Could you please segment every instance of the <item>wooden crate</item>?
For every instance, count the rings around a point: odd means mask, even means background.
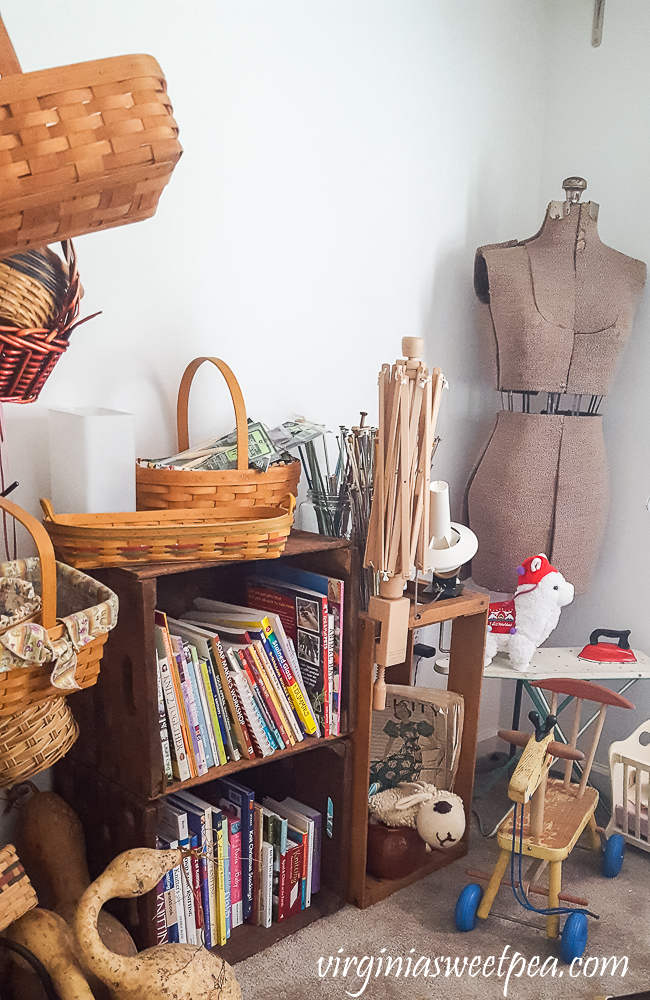
[[[215,950],[231,964],[240,961],[316,920],[341,908],[346,902],[348,885],[352,778],[352,748],[349,737],[313,742],[310,752],[284,757],[277,754],[236,778],[255,791],[258,802],[266,795],[280,799],[291,796],[320,811],[324,815],[321,863],[321,890],[313,896],[311,906],[289,919],[265,928],[245,924],[235,930],[224,948]],[[145,801],[104,779],[94,771],[66,757],[55,770],[55,789],[78,813],[84,829],[91,878],[96,878],[116,855],[134,847],[155,847],[158,801]],[[140,950],[155,945],[155,891],[131,900],[113,900],[108,907],[127,927]],[[330,837],[325,830],[329,799],[331,803],[332,828]]]
[[[377,624],[366,615],[360,618],[360,646],[358,680],[358,698],[359,712],[353,738],[355,749],[355,765],[352,816],[352,844],[349,901],[362,908],[368,907],[410,884],[467,854],[478,730],[489,597],[466,591],[460,598],[423,605],[413,605],[409,621],[410,639],[405,663],[388,669],[387,678],[391,683],[412,684],[412,634],[414,629],[448,620],[452,621],[452,633],[448,690],[461,694],[464,700],[464,724],[461,750],[454,791],[463,798],[467,824],[463,840],[453,848],[429,854],[425,863],[403,878],[391,880],[375,878],[366,872],[372,688],[373,682]]]
[[[96,688],[78,693],[70,702],[81,732],[71,757],[138,796],[149,799],[165,792],[169,784],[164,774],[159,729],[154,628],[154,611],[157,607],[175,618],[192,608],[195,596],[216,597],[245,605],[244,579],[252,567],[246,563],[211,565],[196,562],[183,569],[175,563],[97,570],[94,575],[117,593],[120,603],[119,623],[110,634]],[[358,555],[347,541],[296,531],[288,539],[285,559],[290,563],[345,580],[345,588],[342,733],[350,730],[355,723],[349,712],[356,704],[357,621],[358,611]],[[215,769],[222,776],[257,764],[257,760],[232,762]],[[309,738],[290,749],[275,752],[279,755],[302,754],[318,741]],[[183,787],[199,784],[215,775],[210,774],[184,782]]]

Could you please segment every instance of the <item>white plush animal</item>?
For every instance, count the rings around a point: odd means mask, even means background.
[[[513,668],[522,671],[527,670],[534,652],[548,637],[558,624],[561,609],[572,602],[574,595],[574,588],[544,555],[540,554],[526,560],[517,570],[519,582],[513,601],[491,604],[485,654],[485,666],[489,664],[499,650],[508,651]]]
[[[459,796],[426,782],[416,781],[403,783],[372,796],[369,800],[369,810],[372,817],[391,827],[409,826],[416,829],[426,844],[426,850],[450,848],[462,838],[465,828],[465,817],[463,801]]]

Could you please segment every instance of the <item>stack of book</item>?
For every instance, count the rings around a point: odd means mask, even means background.
[[[160,849],[184,848],[182,864],[168,873],[157,887],[156,934],[158,943],[176,942],[203,945],[208,948],[224,945],[234,929],[245,922],[269,928],[273,921],[282,921],[310,906],[312,895],[319,890],[322,820],[319,812],[291,798],[278,801],[266,797],[258,804],[251,790],[226,777],[204,785],[201,798],[184,790],[164,798],[160,806],[157,844]]]
[[[252,572],[246,587],[250,608],[197,597],[193,610],[174,620],[161,611],[155,611],[160,727],[164,766],[168,780],[185,781],[232,761],[269,756],[277,750],[293,747],[307,736],[327,736],[340,734],[340,699],[343,629],[343,581],[281,565],[273,566],[272,571]]]

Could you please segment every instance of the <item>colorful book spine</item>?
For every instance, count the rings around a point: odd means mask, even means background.
[[[216,909],[217,931],[217,942],[219,946],[225,945],[227,938],[226,911],[226,867],[224,849],[227,853],[227,840],[224,848],[222,817],[220,810],[212,810],[213,834],[217,861],[216,882]]]
[[[266,841],[262,841],[262,848],[261,896],[261,925],[266,928],[270,928],[272,924],[273,869],[274,849],[272,845]]]
[[[194,755],[199,776],[204,774],[208,771],[198,720],[190,678],[181,640],[177,636],[171,635],[170,637],[180,680],[182,695],[186,710]]]
[[[288,836],[290,840],[302,845],[302,864],[300,876],[300,890],[301,902],[300,909],[305,909],[311,901],[307,902],[307,890],[309,859],[309,838],[307,833],[295,828],[291,826],[291,821],[289,821],[288,832]]]
[[[255,810],[256,808],[254,792],[250,789],[236,781],[229,778],[222,778],[213,783],[218,795],[228,800],[236,809],[241,819],[242,827],[242,852],[243,912],[244,920],[248,920],[251,916],[253,905],[253,881],[254,829]]]
[[[214,741],[214,750],[216,757],[215,761],[222,765],[226,763],[227,759],[224,740],[222,730],[222,723],[219,718],[219,711],[217,706],[210,676],[209,661],[202,657],[199,661],[199,667],[204,689],[208,714]]]
[[[194,603],[196,608],[204,612],[216,613],[215,619],[220,616],[224,625],[248,629],[256,629],[261,628],[269,644],[276,654],[291,701],[308,735],[318,734],[319,728],[307,698],[296,678],[293,670],[288,662],[267,616],[260,612],[261,618],[257,620],[249,618],[249,614],[257,614],[256,610],[202,598],[197,598]],[[297,661],[296,668],[299,672]]]
[[[160,661],[156,650],[157,681],[159,725],[160,729],[161,748],[163,759],[163,770],[168,781],[172,781],[174,776],[173,774],[170,743],[165,706],[165,701],[162,683]]]
[[[262,824],[262,807],[255,802],[253,816],[253,879],[252,890],[253,896],[252,901],[251,922],[258,927],[262,922],[262,843],[263,839]]]
[[[194,907],[196,939],[196,944],[205,944],[205,930],[206,922],[203,910],[202,894],[201,889],[201,871],[200,862],[198,854],[199,838],[195,835],[190,836],[190,849],[192,852],[190,859],[191,864],[193,901]]]
[[[250,579],[247,584],[247,599],[251,605],[274,614],[296,646],[300,671],[310,696],[312,710],[321,724],[325,736],[330,735],[331,723],[329,638],[327,597],[319,593],[268,577],[257,576]]]
[[[239,761],[242,756],[229,712],[228,701],[226,697],[220,675],[212,659],[209,664],[210,670],[210,678],[216,705],[226,755],[230,761]],[[211,649],[211,657],[215,655]]]
[[[228,829],[228,818],[222,814],[222,835],[224,866],[224,910],[226,930],[226,935],[229,939],[232,929],[232,885],[231,864],[230,845]]]
[[[279,667],[272,652],[270,645],[263,632],[254,631],[252,635],[253,643],[259,658],[263,664],[268,678],[274,688],[279,701],[282,707],[285,718],[296,742],[304,741],[305,735],[297,714],[293,706]]]
[[[252,645],[240,651],[240,658],[245,665],[249,679],[254,683],[259,702],[265,713],[267,724],[270,729],[277,747],[281,749],[291,745],[288,734],[258,666]]]
[[[321,880],[321,857],[322,835],[322,815],[319,811],[308,806],[291,797],[285,797],[281,804],[301,814],[314,821],[314,841],[312,851],[313,858],[311,891],[314,893],[319,892]]]
[[[295,675],[283,653],[279,643],[272,629],[264,627],[264,631],[270,646],[275,656],[283,679],[285,683],[293,705],[308,735],[315,735],[318,729],[311,705],[309,705],[296,679]]]
[[[277,561],[278,562],[259,564],[259,574],[265,577],[270,577],[303,589],[314,591],[327,597],[329,613],[333,618],[329,632],[333,663],[333,700],[332,709],[333,721],[336,726],[335,733],[340,734],[340,718],[341,714],[340,695],[342,689],[341,682],[343,663],[344,631],[344,607],[345,585],[343,580],[316,573]]]
[[[232,668],[230,675],[243,713],[245,717],[253,746],[257,752],[257,756],[266,757],[272,755],[275,749],[275,744],[273,743],[254,699],[246,677],[241,667],[236,664],[236,654],[231,650],[225,651],[230,659]]]
[[[156,909],[154,918],[156,931],[156,945],[163,944],[168,942],[168,929],[166,913],[166,894],[165,875],[159,882],[156,889]],[[156,840],[156,847],[158,850],[163,849],[163,841],[157,837]]]
[[[244,757],[252,759],[256,756],[252,744],[244,716],[239,701],[231,674],[228,668],[226,655],[219,637],[215,636],[211,640],[211,645],[214,655],[214,662],[220,678],[223,691],[230,711],[233,729],[239,747]]]
[[[255,703],[262,718],[265,728],[266,735],[273,748],[273,749],[284,748],[284,743],[269,711],[256,679],[245,650],[235,650],[241,666],[241,667],[250,687]]]
[[[196,708],[201,739],[208,769],[214,766],[218,758],[210,721],[207,704],[200,674],[200,670],[196,648],[188,643],[184,642],[183,646],[188,671],[190,678]]]
[[[241,819],[232,809],[228,808],[227,800],[222,800],[222,810],[227,818],[230,861],[231,909],[231,926],[233,930],[243,923],[242,880],[242,848]]]
[[[172,868],[172,872],[177,923],[178,942],[182,944],[188,943],[186,926],[185,909],[183,890],[183,877],[181,865]],[[169,841],[169,847],[172,851],[178,849],[180,843],[176,840]]]
[[[258,682],[262,689],[279,731],[281,737],[286,747],[295,745],[296,741],[288,718],[275,687],[260,653],[261,643],[252,642],[249,648],[249,655],[252,661]]]
[[[169,870],[163,877],[162,881],[164,897],[166,932],[166,941],[169,943],[179,943],[178,920],[176,905],[176,899],[173,870]],[[156,845],[158,849],[165,850],[170,849],[170,843],[160,838],[156,838]]]
[[[181,711],[177,698],[176,690],[171,665],[172,652],[171,647],[167,648],[166,635],[166,627],[157,620],[155,625],[156,643],[162,685],[171,731],[172,743],[174,751],[172,764],[175,777],[182,781],[189,779],[192,775],[192,770],[188,756],[188,746],[189,734],[185,737]],[[156,611],[156,619],[161,614]]]
[[[278,920],[284,920],[300,912],[302,898],[301,889],[303,861],[303,853],[302,842],[297,843],[288,839],[287,849],[281,858],[279,897],[279,907]]]

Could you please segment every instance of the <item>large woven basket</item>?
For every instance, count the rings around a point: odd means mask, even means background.
[[[28,528],[37,546],[39,557],[0,564],[0,576],[17,577],[31,581],[40,592],[42,605],[38,622],[23,622],[0,631],[0,725],[5,725],[4,720],[36,705],[96,684],[104,645],[117,619],[117,597],[106,587],[71,567],[55,562],[54,551],[48,534],[37,520],[7,499],[0,497],[0,506]]]
[[[179,452],[189,449],[188,408],[190,387],[195,373],[204,362],[209,361],[221,371],[228,385],[235,411],[237,434],[237,469],[215,471],[201,471],[136,467],[136,493],[138,510],[150,510],[190,508],[222,511],[227,507],[276,507],[287,493],[296,495],[301,469],[299,461],[274,465],[264,472],[249,468],[248,431],[246,409],[240,387],[231,369],[220,359],[213,357],[200,357],[191,362],[182,376],[177,403],[177,423]]]
[[[0,258],[22,247],[35,246],[153,217],[160,196],[182,152],[163,73],[155,59],[146,55],[121,56],[22,74],[16,54],[0,18],[0,244]]]
[[[29,910],[39,904],[36,894],[22,865],[19,860],[13,845],[9,844],[0,850],[0,931],[4,930],[15,920],[22,916]]]
[[[26,780],[39,772],[49,768],[66,754],[79,735],[79,730],[65,697],[60,696],[33,704],[23,711],[9,717],[0,719],[0,787],[8,787]]]
[[[128,513],[55,515],[49,500],[42,498],[41,503],[45,516],[43,523],[60,558],[79,568],[114,566],[137,563],[259,560],[279,557],[284,549],[293,521],[295,502],[293,495],[287,495],[279,507],[241,507],[233,504],[209,511],[186,509]]]

